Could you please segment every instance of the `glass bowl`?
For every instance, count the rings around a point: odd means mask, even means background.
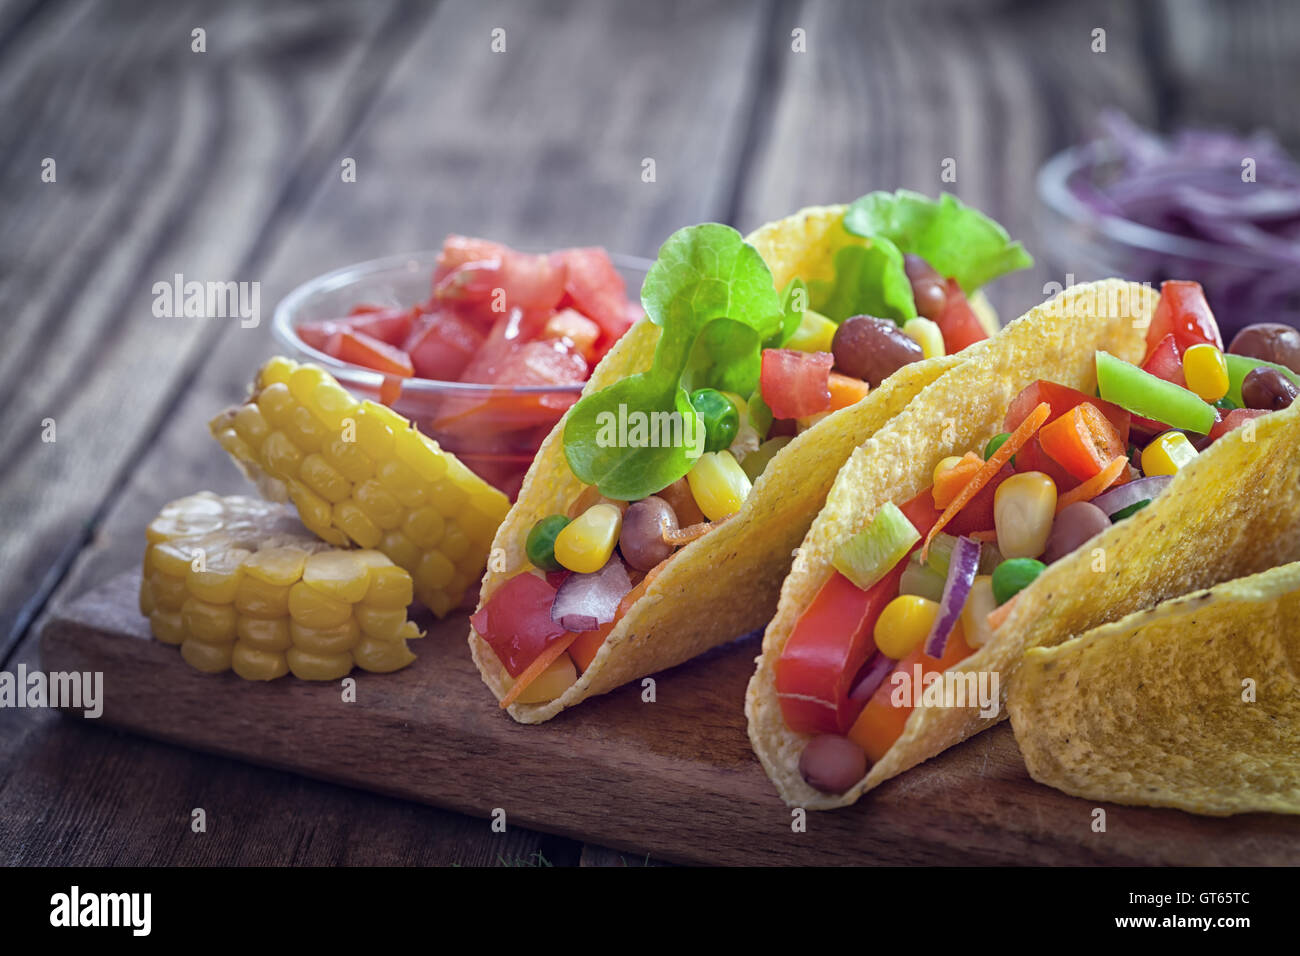
[[[1048,257],[1068,281],[1085,281],[1115,276],[1158,285],[1167,278],[1191,279],[1201,282],[1227,344],[1243,326],[1257,322],[1281,322],[1300,328],[1300,276],[1290,264],[1235,247],[1167,232],[1096,210],[1083,201],[1075,190],[1087,188],[1114,167],[1118,157],[1101,143],[1067,149],[1048,160],[1037,174],[1037,190],[1040,198],[1038,229]]]
[[[439,250],[427,250],[372,260],[335,269],[298,286],[276,305],[272,322],[273,337],[293,358],[323,366],[354,394],[388,404],[484,478],[513,498],[542,441],[562,415],[580,397],[582,386],[506,386],[413,378],[400,379],[335,358],[306,344],[295,330],[304,321],[345,317],[353,306],[364,303],[385,307],[408,307],[428,299]],[[626,282],[630,299],[636,299],[651,261],[632,256],[611,253],[610,258]]]

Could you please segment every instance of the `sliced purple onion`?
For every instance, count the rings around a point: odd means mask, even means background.
[[[887,676],[893,669],[897,661],[876,650],[860,672],[848,698],[853,701],[868,701]]]
[[[573,573],[566,578],[557,591],[551,610],[551,619],[569,631],[574,632],[593,630],[604,624],[614,620],[620,602],[632,587],[626,568],[617,556],[613,556],[600,571],[592,573]]]
[[[1130,506],[1144,500],[1152,500],[1162,492],[1172,479],[1172,474],[1146,477],[1129,482],[1107,491],[1093,499],[1092,503],[1102,510],[1109,517]]]
[[[964,536],[957,539],[950,556],[948,574],[935,621],[925,643],[925,653],[934,659],[942,657],[952,630],[959,619],[977,573],[981,554],[981,543]]]

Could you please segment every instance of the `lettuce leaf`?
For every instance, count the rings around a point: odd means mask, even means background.
[[[905,272],[903,255],[894,243],[884,237],[873,237],[871,246],[844,246],[834,256],[834,280],[812,281],[809,290],[814,309],[837,323],[855,315],[866,314],[881,318],[889,318],[901,323],[917,315],[910,282]]]
[[[650,369],[581,398],[569,412],[564,431],[564,454],[575,476],[614,499],[636,500],[655,493],[685,475],[703,450],[703,436],[691,441],[701,427],[689,399],[689,391],[706,386],[749,396],[758,386],[763,342],[784,341],[789,319],[769,271],[758,252],[731,227],[709,223],[678,230],[664,244],[642,287],[642,303],[650,320],[663,328]],[[680,440],[658,444],[611,441],[610,423],[621,421],[663,422],[674,420]]]
[[[894,193],[873,192],[852,203],[844,218],[845,229],[852,234],[870,239],[875,243],[886,239],[902,253],[918,255],[944,276],[955,279],[968,295],[993,279],[1007,273],[1032,266],[1033,260],[1018,242],[1013,242],[1004,228],[995,221],[946,193],[941,194],[937,201],[915,192],[900,189]]]

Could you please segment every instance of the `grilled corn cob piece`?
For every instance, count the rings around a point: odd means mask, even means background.
[[[140,609],[150,620],[154,637],[179,647],[184,660],[199,671],[218,673],[231,669],[247,680],[272,680],[290,672],[303,680],[335,680],[357,667],[382,674],[403,668],[415,659],[405,641],[423,636],[405,612],[413,598],[412,577],[376,550],[337,550],[309,533],[288,507],[248,497],[221,497],[203,492],[169,503],[146,529],[147,544],[140,595]]]
[[[377,549],[413,576],[415,596],[440,617],[458,605],[483,572],[495,531],[508,509],[508,499],[391,409],[367,400],[357,401],[321,368],[280,357],[269,360],[259,372],[249,401],[212,419],[211,432],[268,499],[293,502],[304,525],[330,544]]]

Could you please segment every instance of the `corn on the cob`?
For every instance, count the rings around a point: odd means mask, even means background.
[[[147,545],[140,596],[140,610],[149,617],[155,638],[180,647],[182,657],[199,671],[218,673],[231,669],[248,680],[272,680],[290,672],[303,680],[331,680],[343,677],[355,666],[382,674],[404,668],[415,659],[405,641],[423,636],[405,610],[414,597],[411,576],[376,550],[338,550],[310,535],[287,506],[245,497],[221,497],[203,492],[169,503],[146,529]]]
[[[212,419],[210,430],[267,498],[293,501],[304,524],[328,543],[378,549],[413,576],[416,597],[440,617],[458,605],[482,575],[495,531],[509,507],[507,498],[389,408],[367,400],[357,401],[321,368],[274,357],[259,372],[249,401]]]

